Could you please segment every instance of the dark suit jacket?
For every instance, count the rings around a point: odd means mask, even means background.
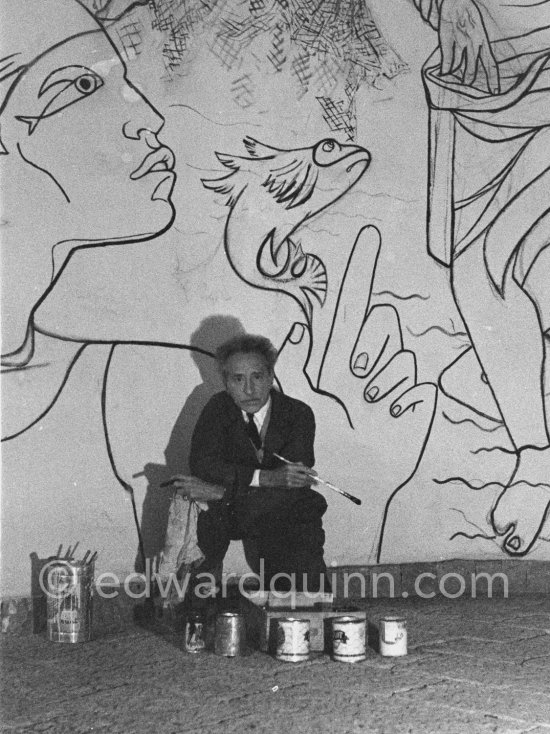
[[[303,491],[278,488],[249,488],[255,468],[271,469],[276,468],[283,462],[273,456],[274,452],[293,462],[302,462],[311,468],[315,462],[314,451],[315,421],[313,412],[306,404],[272,389],[271,394],[271,414],[264,442],[264,457],[261,464],[246,432],[246,426],[240,409],[226,392],[218,393],[212,397],[203,410],[197,422],[191,442],[190,469],[192,474],[206,481],[223,486],[227,490],[221,504],[226,506],[246,503],[246,507],[255,515],[268,513],[297,499]],[[209,503],[212,510],[221,503]],[[315,493],[325,506],[324,498]],[[309,494],[313,490],[303,490]]]

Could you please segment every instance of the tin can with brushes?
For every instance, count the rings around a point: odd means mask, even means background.
[[[44,567],[45,574],[47,603],[47,627],[49,641],[72,643],[90,641],[92,634],[93,592],[94,578],[94,564],[80,561],[68,561],[64,559],[55,559]]]

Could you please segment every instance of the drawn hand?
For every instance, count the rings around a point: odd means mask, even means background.
[[[434,414],[437,390],[432,383],[417,383],[417,369],[415,353],[404,349],[399,316],[395,308],[389,305],[377,305],[370,309],[370,300],[380,248],[380,236],[375,227],[366,227],[358,234],[345,275],[320,374],[319,387],[340,398],[345,404],[352,427],[362,436],[377,435],[377,445],[384,444],[390,452],[405,452],[409,457],[400,474],[399,483],[407,480],[414,471],[424,447]],[[356,302],[358,293],[366,293],[366,303],[362,309]]]
[[[456,74],[467,85],[472,87],[484,73],[486,87],[492,94],[499,94],[500,84],[498,66],[492,51],[482,15],[474,0],[443,0],[440,7],[439,42],[442,57],[441,66],[441,75]]]
[[[306,367],[311,350],[309,329],[300,323],[294,326],[281,350],[277,371],[283,389],[307,401],[314,410],[317,420],[316,453],[323,462],[323,445],[333,452],[335,436],[338,437],[338,460],[333,467],[319,469],[320,476],[327,476],[338,485],[338,471],[346,478],[343,486],[360,497],[368,491],[368,506],[378,527],[389,497],[413,475],[423,455],[435,413],[437,389],[432,383],[418,383],[415,353],[404,349],[398,314],[392,306],[381,305],[370,308],[370,299],[380,247],[380,236],[375,227],[365,227],[358,235],[347,266],[317,383],[308,377]],[[365,294],[365,303],[357,304],[358,294]],[[366,476],[370,477],[367,486],[361,479]]]

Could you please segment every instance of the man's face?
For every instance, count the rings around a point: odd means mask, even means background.
[[[230,357],[225,365],[224,374],[225,389],[240,409],[249,413],[254,413],[260,410],[267,402],[273,382],[273,374],[268,368],[263,357],[255,353],[239,353]]]

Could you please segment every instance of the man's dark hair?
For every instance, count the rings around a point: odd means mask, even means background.
[[[267,338],[259,335],[247,334],[242,334],[228,340],[218,347],[216,351],[216,358],[223,375],[225,372],[225,366],[228,360],[236,354],[257,354],[263,358],[269,371],[272,373],[278,356],[278,353],[271,341]]]

